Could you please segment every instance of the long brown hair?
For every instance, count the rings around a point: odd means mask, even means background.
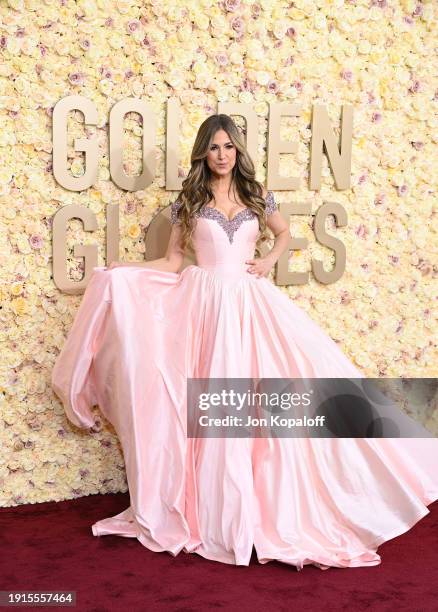
[[[234,121],[227,114],[216,114],[208,117],[199,128],[191,154],[191,167],[189,173],[182,183],[182,189],[176,199],[180,201],[181,205],[178,218],[181,222],[181,245],[183,250],[187,248],[193,250],[192,237],[194,229],[194,213],[214,198],[210,184],[211,172],[206,160],[208,152],[216,132],[221,129],[225,131],[236,148],[236,162],[232,170],[231,186],[235,188],[241,202],[254,212],[258,216],[260,234],[257,240],[256,249],[259,253],[259,247],[261,243],[268,239],[265,217],[265,202],[262,184],[255,179],[255,168],[253,162],[246,149],[244,141]]]

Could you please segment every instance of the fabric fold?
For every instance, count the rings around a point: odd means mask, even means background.
[[[224,563],[248,566],[254,546],[260,564],[276,559],[299,569],[310,562],[321,569],[379,565],[378,545],[404,532],[429,512],[427,505],[438,498],[438,443],[437,439],[287,438],[187,438],[187,377],[226,378],[360,377],[364,376],[320,327],[266,278],[257,279],[241,272],[228,275],[228,268],[215,270],[210,261],[208,267],[191,265],[178,274],[134,266],[94,270],[68,337],[53,369],[52,384],[71,422],[82,427],[93,426],[91,408],[95,403],[114,427],[122,445],[130,496],[130,507],[118,515],[98,521],[91,528],[95,536],[115,534],[136,539],[153,551],[190,552]],[[237,233],[233,245],[239,245]]]

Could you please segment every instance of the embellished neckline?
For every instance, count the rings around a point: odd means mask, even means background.
[[[237,218],[238,218],[241,213],[245,213],[246,211],[251,210],[247,207],[245,207],[234,215],[230,220],[223,212],[216,208],[209,206],[206,203],[202,208],[206,208],[216,212],[217,213],[222,216],[224,220],[228,223],[232,223]]]
[[[211,219],[215,221],[220,225],[227,235],[230,243],[233,242],[234,235],[237,230],[244,221],[254,219],[256,215],[253,210],[247,207],[237,213],[231,220],[226,217],[224,213],[213,207],[204,204],[195,214],[196,217]]]

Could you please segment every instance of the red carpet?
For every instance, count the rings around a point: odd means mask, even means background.
[[[386,543],[379,548],[383,564],[374,567],[345,569],[331,568],[325,571],[307,565],[300,573],[293,567],[277,562],[258,564],[254,552],[250,567],[224,565],[193,554],[180,553],[176,558],[167,553],[155,553],[143,547],[137,540],[115,536],[93,537],[90,525],[100,519],[119,512],[129,505],[129,494],[95,495],[62,502],[50,502],[0,509],[1,554],[0,559],[0,590],[76,590],[77,610],[170,610],[185,611],[210,609],[266,611],[270,609],[342,610],[405,611],[436,611],[438,607],[438,501],[429,506],[431,512],[406,533]],[[37,607],[49,610],[54,607]]]

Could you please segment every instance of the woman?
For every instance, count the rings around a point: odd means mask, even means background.
[[[112,263],[109,270],[95,268],[72,329],[54,368],[52,384],[64,403],[69,418],[77,425],[89,427],[93,422],[89,408],[96,402],[115,428],[123,446],[131,506],[117,516],[98,521],[92,528],[94,535],[116,534],[136,538],[153,551],[192,552],[224,563],[248,565],[254,545],[260,563],[276,559],[300,568],[309,563],[321,568],[379,565],[378,545],[406,531],[428,512],[427,505],[438,498],[438,477],[433,466],[438,456],[438,442],[434,439],[222,437],[187,437],[187,378],[359,378],[364,377],[323,330],[265,277],[289,244],[289,228],[276,207],[274,196],[255,180],[255,169],[232,118],[222,114],[209,117],[200,127],[192,153],[191,168],[179,196],[171,207],[172,230],[165,257],[142,264]],[[256,249],[266,236],[266,227],[275,235],[274,247],[263,257],[253,257]],[[181,270],[185,249],[193,247],[197,263]]]

